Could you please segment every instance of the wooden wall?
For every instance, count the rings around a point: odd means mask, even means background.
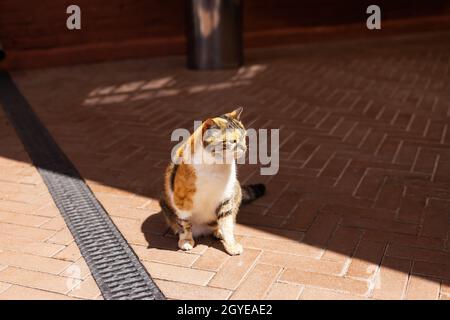
[[[183,53],[185,49],[184,36],[185,14],[185,0],[42,0],[38,1],[18,0],[0,0],[0,40],[7,53],[7,59],[0,64],[7,69],[49,66],[115,59]],[[246,47],[251,47],[300,42],[335,36],[369,35],[365,26],[366,8],[375,1],[358,0],[244,0],[244,31]],[[379,33],[388,33],[392,31],[421,31],[449,28],[450,0],[379,0],[375,2],[382,8],[383,29]],[[82,11],[82,31],[68,31],[65,26],[67,16],[66,9],[69,4],[78,4]]]

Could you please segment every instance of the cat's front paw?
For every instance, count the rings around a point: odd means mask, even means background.
[[[231,244],[226,244],[226,243],[224,244],[225,250],[226,250],[228,254],[233,255],[239,255],[243,253],[243,248],[241,244],[237,243]]]
[[[185,251],[189,251],[189,250],[193,249],[194,245],[195,244],[193,239],[180,239],[178,242],[178,244],[179,248]]]

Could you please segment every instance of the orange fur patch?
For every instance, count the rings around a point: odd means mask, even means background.
[[[174,197],[174,202],[177,207],[182,210],[188,210],[192,209],[193,205],[193,198],[196,191],[195,183],[196,181],[196,174],[194,168],[190,165],[181,163],[179,166],[175,177],[174,184],[174,189],[173,193]]]

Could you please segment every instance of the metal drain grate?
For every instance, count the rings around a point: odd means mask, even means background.
[[[58,146],[32,109],[27,101],[15,84],[8,73],[0,72],[0,101],[10,121],[16,130],[34,164],[38,169],[55,203],[65,220],[105,299],[124,299],[128,300],[143,299],[164,299],[163,295],[128,244],[111,220],[105,210],[95,197],[74,166]]]

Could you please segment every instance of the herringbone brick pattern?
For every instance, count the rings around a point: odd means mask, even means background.
[[[13,77],[63,149],[75,164],[168,298],[265,299],[448,299],[450,295],[449,211],[450,205],[450,33],[384,39],[310,45],[278,49],[255,50],[248,53],[246,66],[238,71],[196,72],[185,70],[182,57],[127,61],[16,73]],[[242,182],[266,182],[268,195],[241,209],[238,220],[237,234],[245,249],[243,256],[230,257],[224,253],[219,243],[209,238],[199,240],[191,253],[177,251],[176,239],[166,230],[156,201],[162,189],[163,170],[170,157],[172,129],[182,127],[192,130],[193,122],[231,109],[237,105],[245,106],[244,121],[250,128],[280,128],[280,170],[276,176],[260,176],[257,165],[241,165],[239,175]]]
[[[37,170],[30,164],[30,160],[14,130],[8,123],[2,110],[0,110],[0,259],[0,300],[21,299],[94,299],[101,298],[100,292],[87,266]]]

